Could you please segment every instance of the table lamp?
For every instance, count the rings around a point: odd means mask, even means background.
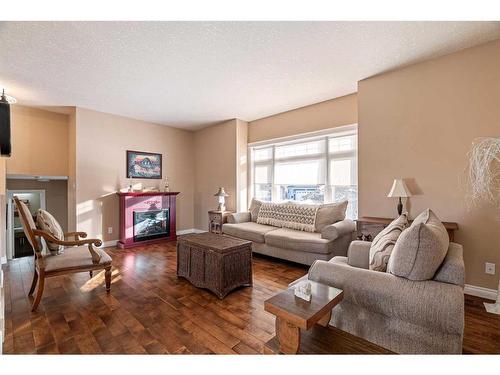
[[[225,191],[223,187],[219,187],[219,188],[218,192],[213,195],[218,197],[219,204],[218,207],[218,211],[225,211],[225,197],[227,197],[229,196]]]
[[[401,215],[402,213],[403,206],[401,197],[411,197],[412,195],[405,183],[402,179],[395,179],[394,181],[391,189],[387,196],[388,197],[395,197],[399,198],[398,204],[397,207],[398,214]]]

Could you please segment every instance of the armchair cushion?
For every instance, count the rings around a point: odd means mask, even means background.
[[[233,213],[228,215],[227,218],[227,222],[231,224],[236,224],[246,222],[250,222],[251,220],[251,213],[249,212],[241,212],[237,213]]]
[[[37,227],[42,230],[50,233],[54,237],[59,240],[63,241],[65,238],[64,233],[60,225],[56,219],[47,211],[40,208],[37,213],[36,218]],[[56,255],[63,252],[64,247],[58,244],[48,241],[46,241],[48,249],[52,255]]]
[[[342,220],[329,225],[324,226],[321,232],[321,238],[330,240],[334,240],[344,235],[353,233],[355,229],[355,224],[352,220],[346,219]]]
[[[431,210],[427,209],[416,218],[409,228],[405,229],[399,237],[395,245],[388,264],[388,272],[398,276],[417,281],[429,280],[433,278],[446,256],[449,245],[449,237],[445,228],[441,222]]]
[[[320,205],[316,214],[315,225],[315,232],[321,232],[327,226],[343,220],[345,219],[345,215],[348,203],[348,200],[343,201],[339,202]]]
[[[371,244],[369,255],[369,269],[376,271],[386,272],[388,261],[398,238],[408,223],[407,214],[403,213],[380,232],[376,236]]]
[[[371,245],[371,242],[365,241],[361,241],[357,240],[351,242],[348,250],[347,257],[347,263],[351,266],[359,268],[368,269],[369,267],[369,257]]]
[[[49,255],[44,257],[45,267],[45,271],[47,272],[71,269],[86,268],[97,265],[93,261],[91,253],[90,253],[87,245],[69,248],[63,253],[58,256],[53,256]],[[103,249],[94,249],[100,256],[99,265],[106,265],[111,264],[111,258]]]

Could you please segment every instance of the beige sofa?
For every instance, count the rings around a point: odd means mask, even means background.
[[[344,299],[332,311],[331,325],[398,353],[461,353],[464,327],[464,272],[463,249],[460,244],[450,243],[444,260],[432,279],[423,281],[415,281],[386,272],[369,270],[369,260],[370,242],[353,241],[350,245],[347,257],[335,257],[329,261],[317,261],[311,267],[307,275],[290,285],[308,279],[324,283],[344,290]]]
[[[311,265],[316,260],[328,260],[335,256],[345,256],[350,243],[352,241],[355,229],[355,225],[353,221],[345,219],[326,226],[319,232],[308,232],[262,224],[252,221],[252,216],[249,211],[228,215],[228,222],[222,226],[222,233],[235,237],[253,241],[252,248],[253,252],[291,261],[307,265]]]

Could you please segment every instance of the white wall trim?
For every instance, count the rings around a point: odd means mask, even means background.
[[[0,264],[6,264],[7,262],[7,258],[6,256],[2,256],[1,258],[0,256]]]
[[[104,241],[101,247],[102,248],[112,247],[116,247],[117,245],[118,240],[113,240],[109,241]]]
[[[465,284],[464,289],[464,293],[470,295],[479,297],[492,300],[495,300],[497,296],[497,292],[496,290],[467,284]]]

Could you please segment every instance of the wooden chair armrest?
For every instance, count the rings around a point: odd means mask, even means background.
[[[87,237],[87,233],[85,232],[80,232],[76,231],[78,232],[69,232],[64,234],[65,239],[67,239],[71,237],[72,237],[77,241],[81,239],[79,238],[85,238]]]
[[[102,245],[102,241],[99,239],[87,239],[71,241],[62,241],[56,238],[49,233],[45,231],[37,229],[33,231],[34,234],[43,237],[47,241],[60,245],[65,246],[77,246],[88,245],[89,252],[91,253],[93,263],[99,263],[101,256],[98,252],[97,253],[93,247],[93,245],[98,247]]]

